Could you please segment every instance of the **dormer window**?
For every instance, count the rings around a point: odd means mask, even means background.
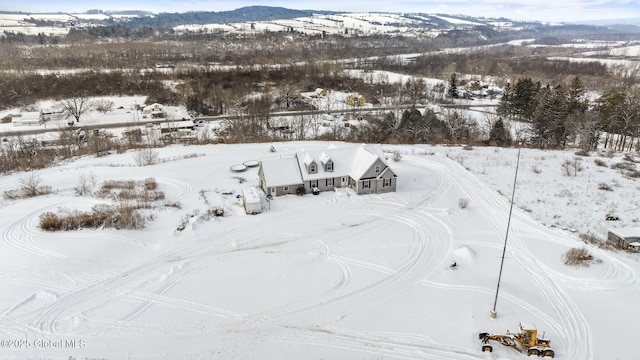
[[[320,157],[320,160],[322,165],[325,172],[333,172],[333,162],[330,157],[326,152],[323,152]]]
[[[333,170],[333,162],[330,162],[326,163],[325,167],[325,171],[330,172],[334,171]]]
[[[316,163],[313,158],[310,154],[306,154],[305,158],[304,159],[304,163],[308,173],[310,174],[314,174],[317,173],[317,167]]]

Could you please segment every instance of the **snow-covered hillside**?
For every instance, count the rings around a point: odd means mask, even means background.
[[[245,215],[238,194],[242,186],[257,185],[257,168],[232,174],[228,167],[242,162],[290,155],[297,151],[323,149],[331,144],[323,142],[295,142],[274,144],[175,146],[158,149],[161,163],[137,167],[134,151],[100,158],[87,157],[35,172],[54,192],[45,196],[0,202],[0,262],[0,317],[3,358],[191,359],[196,358],[237,359],[382,359],[522,359],[527,356],[496,344],[493,354],[481,354],[478,333],[515,331],[519,322],[532,323],[551,340],[558,359],[636,359],[633,329],[640,317],[636,302],[640,294],[640,265],[638,255],[606,250],[581,243],[577,235],[612,202],[620,211],[621,225],[634,225],[638,185],[608,167],[586,165],[575,179],[561,174],[561,163],[573,153],[522,149],[515,203],[495,319],[490,319],[507,223],[510,193],[517,153],[511,149],[384,145],[385,152],[400,151],[402,160],[390,163],[398,177],[397,193],[358,196],[345,189],[313,195],[279,197],[264,203],[261,215]],[[38,228],[39,216],[45,211],[84,210],[114,200],[74,192],[81,179],[95,179],[96,189],[107,180],[139,180],[154,177],[167,202],[180,205],[144,210],[149,219],[145,230],[90,229],[49,233]],[[565,266],[562,257],[568,249],[585,246],[595,258],[588,267]],[[546,213],[575,219],[576,232],[550,226]],[[23,174],[0,176],[0,192],[16,189]],[[601,208],[581,209],[583,199],[595,199]],[[225,217],[206,216],[213,206],[225,209]],[[615,191],[605,192],[595,187],[602,181],[613,185]],[[467,208],[460,206],[460,199],[468,199]]]
[[[296,18],[222,23],[200,24],[184,24],[173,27],[178,33],[189,32],[207,32],[211,33],[226,32],[234,33],[261,32],[287,32],[292,31],[309,34],[334,34],[349,35],[400,34],[404,35],[419,34],[434,36],[454,28],[469,27],[480,25],[487,25],[497,29],[514,27],[511,22],[497,22],[482,18],[476,22],[451,16],[422,15],[369,12],[354,13],[346,12],[345,13],[319,14]],[[58,13],[54,14],[7,13],[0,15],[0,30],[15,32],[20,32],[32,35],[40,33],[61,35],[67,33],[69,29],[96,26],[103,26],[106,20],[118,22],[132,19],[120,14],[87,14],[83,13],[75,14]],[[154,15],[145,13],[139,16],[147,17]],[[46,22],[47,26],[40,25]]]

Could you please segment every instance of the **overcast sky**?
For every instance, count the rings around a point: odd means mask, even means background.
[[[115,10],[143,10],[155,12],[224,11],[252,5],[275,6],[297,9],[327,10],[357,12],[410,12],[456,14],[489,17],[505,17],[517,20],[561,21],[576,21],[631,18],[640,16],[640,0],[555,0],[551,1],[537,0],[462,0],[440,1],[406,0],[335,0],[311,1],[277,0],[158,0],[111,0],[107,1],[79,0],[0,0],[0,10],[36,12],[83,12],[90,9]]]

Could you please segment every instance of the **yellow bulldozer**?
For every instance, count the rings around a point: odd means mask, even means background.
[[[488,343],[491,341],[496,341],[505,346],[511,347],[520,352],[526,352],[529,356],[534,355],[544,357],[549,357],[553,358],[555,354],[550,345],[550,340],[542,338],[538,338],[538,333],[534,326],[528,326],[521,323],[518,325],[519,333],[510,333],[507,329],[507,334],[493,334],[482,332],[479,334],[479,338],[482,342],[482,352],[489,352],[493,351],[493,347]]]

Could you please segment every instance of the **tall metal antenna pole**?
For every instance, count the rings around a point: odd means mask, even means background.
[[[509,214],[503,249],[497,285],[493,307],[490,313],[490,318],[496,318],[497,315],[496,310],[501,278],[503,269],[508,237],[509,233],[511,219],[514,201],[516,185],[517,178],[519,165],[521,147],[519,142],[518,144],[518,151],[516,168],[513,185]]]

